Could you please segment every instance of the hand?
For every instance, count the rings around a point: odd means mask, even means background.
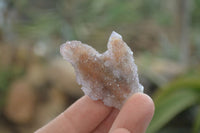
[[[137,93],[130,97],[124,105],[121,110],[120,110],[105,106],[101,101],[95,101],[91,100],[88,96],[84,96],[76,102],[65,111],[47,125],[36,131],[36,133],[92,133],[130,133],[144,133],[150,122],[153,116],[154,110],[154,104],[150,97],[145,94]]]

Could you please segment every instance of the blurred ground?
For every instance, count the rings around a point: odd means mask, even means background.
[[[114,30],[122,35],[124,39],[134,52],[135,59],[139,70],[140,79],[145,88],[145,92],[151,96],[162,86],[193,70],[199,70],[200,66],[200,17],[199,13],[200,9],[200,4],[199,0],[192,0],[189,2],[186,0],[163,1],[155,0],[150,1],[146,0],[132,0],[128,1],[104,0],[100,1],[96,0],[87,0],[83,1],[73,0],[34,0],[30,1],[22,0],[0,0],[0,132],[5,133],[25,133],[34,131],[48,122],[62,112],[76,100],[83,95],[79,85],[77,85],[75,74],[71,65],[62,59],[59,53],[59,45],[68,40],[79,40],[92,46],[101,52],[106,51],[106,45],[110,33]],[[194,114],[192,108],[182,113],[183,117],[189,117],[188,123],[177,123],[180,119],[178,115],[171,123],[176,123],[176,128],[169,124],[159,132],[184,132],[183,129],[187,132],[192,126]]]

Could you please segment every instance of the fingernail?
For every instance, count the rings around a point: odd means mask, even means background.
[[[130,131],[124,128],[119,128],[117,129],[116,129],[112,132],[110,133],[132,133]]]

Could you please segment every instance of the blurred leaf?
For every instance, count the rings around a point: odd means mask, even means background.
[[[200,77],[198,76],[189,76],[187,77],[178,79],[165,86],[161,88],[155,93],[154,98],[155,102],[158,102],[163,100],[169,95],[173,93],[177,90],[185,88],[191,89],[191,90],[200,92]]]
[[[30,22],[24,25],[18,25],[17,30],[19,32],[23,35],[27,37],[28,36],[30,36],[36,38],[43,38],[47,37],[51,35],[53,35],[58,32],[59,28],[61,28],[62,24],[62,20],[58,17],[60,16],[56,16],[56,14],[52,13],[47,13],[44,15],[45,14],[40,15],[40,14],[31,16],[34,18],[33,21]]]
[[[198,107],[198,112],[194,125],[192,133],[198,133],[200,130],[200,107]]]
[[[8,85],[8,81],[10,80],[11,76],[10,77],[10,72],[4,71],[0,71],[0,91],[4,91]]]
[[[151,123],[147,131],[147,133],[154,133],[158,131],[160,129],[168,122],[172,119],[179,113],[191,106],[197,104],[200,99],[200,77],[198,76],[193,76],[195,77],[191,77],[179,79],[167,85],[161,89],[156,93],[154,97],[155,107],[155,113]]]
[[[150,0],[152,1],[146,0],[140,0],[141,2],[141,4],[139,8],[141,15],[145,18],[146,17],[150,17],[156,13],[160,13],[157,11],[160,10],[160,1],[158,0]]]
[[[190,22],[194,23],[191,25],[195,27],[195,28],[199,28],[200,24],[199,26],[200,22],[199,24],[200,20],[200,13],[199,15],[200,9],[200,1],[198,0],[194,0],[194,2],[193,7],[194,5],[192,12],[192,21]]]
[[[155,114],[151,123],[147,131],[147,133],[152,133],[156,132],[175,116],[180,112],[191,106],[195,104],[199,96],[195,92],[186,90],[180,90],[179,92],[173,93],[166,98],[162,102],[155,104],[156,110],[155,109]]]
[[[12,81],[17,78],[23,74],[23,70],[19,68],[15,67],[10,67],[6,68],[1,68],[0,71],[0,110],[3,105],[4,105],[7,92],[8,92],[8,89]]]

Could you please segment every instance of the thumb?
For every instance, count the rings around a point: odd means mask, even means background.
[[[141,93],[136,93],[138,94],[134,94],[131,98],[130,97],[122,108],[115,120],[110,130],[111,132],[112,133],[112,131],[115,131],[115,129],[122,128],[127,129],[132,133],[145,133],[145,131],[149,124],[153,116],[154,112],[154,104],[151,98],[145,94]]]

